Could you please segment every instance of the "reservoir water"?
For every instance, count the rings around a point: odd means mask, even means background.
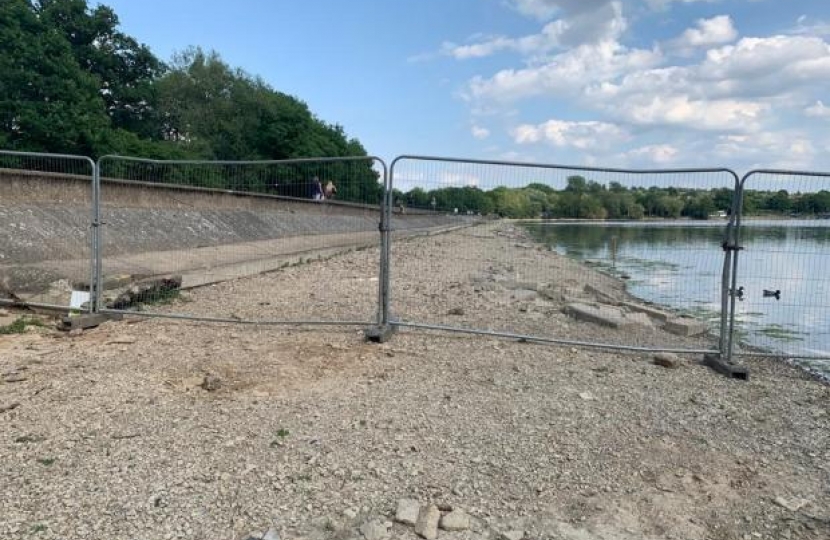
[[[830,220],[745,220],[742,227],[737,286],[744,291],[736,309],[736,338],[741,348],[755,347],[787,356],[830,356]],[[713,330],[717,329],[724,253],[721,248],[725,226],[724,220],[698,222],[682,221],[659,222],[546,222],[526,225],[534,237],[559,253],[580,260],[605,272],[626,278],[628,291],[634,296],[707,320]],[[830,378],[830,360],[798,359],[799,363]]]

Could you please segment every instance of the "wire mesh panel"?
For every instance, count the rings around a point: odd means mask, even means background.
[[[93,268],[92,237],[95,163],[87,157],[0,151],[0,228],[5,232],[0,237],[0,305],[24,304],[36,307],[82,310],[90,310],[89,294]]]
[[[379,159],[368,157],[249,162],[154,161],[105,156],[99,163],[101,182],[101,277],[102,305],[107,312],[138,312],[163,316],[264,323],[294,323],[369,324],[377,319],[380,203],[385,179],[385,166]],[[316,276],[313,287],[300,286],[299,274]]]
[[[819,173],[776,171],[758,171],[747,174],[743,182],[743,208],[739,230],[739,242],[742,247],[737,274],[737,298],[735,316],[735,341],[739,353],[754,354],[761,353],[792,357],[805,357],[807,364],[823,372],[825,376],[830,375],[830,362],[817,360],[830,358],[830,274],[826,271],[830,266],[830,173]]]
[[[392,242],[389,311],[392,322],[407,326],[508,335],[550,341],[597,344],[636,349],[718,351],[726,298],[723,244],[737,179],[733,172],[719,169],[630,171],[534,164],[404,156],[394,161],[390,172],[393,231],[409,212],[422,212],[443,221],[448,233]]]

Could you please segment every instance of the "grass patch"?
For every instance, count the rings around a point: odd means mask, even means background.
[[[37,459],[37,462],[44,466],[48,467],[54,464],[56,460],[55,458],[41,458]]]
[[[176,301],[185,301],[186,297],[183,296],[180,289],[176,288],[165,288],[157,291],[151,296],[141,300],[140,304],[151,305],[168,305],[173,303]]]
[[[5,326],[0,326],[0,335],[22,334],[25,333],[27,327],[44,327],[45,325],[41,320],[29,317],[20,317],[10,324]]]

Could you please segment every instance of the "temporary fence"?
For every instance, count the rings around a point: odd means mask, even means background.
[[[454,217],[458,227],[466,227],[451,239],[434,236],[407,243],[389,243],[384,320],[393,326],[460,332],[614,349],[714,353],[722,352],[732,266],[729,240],[734,217],[695,222],[676,218],[730,215],[738,177],[727,169],[630,170],[412,156],[401,156],[391,163],[387,207],[388,219],[394,232],[399,218],[414,204],[437,214]],[[583,327],[572,324],[572,316],[600,323],[587,339]],[[483,314],[490,319],[486,328],[464,322],[467,317],[480,321]],[[559,219],[507,221],[497,217],[533,217],[540,216]],[[447,298],[463,299],[464,305],[449,304]],[[431,280],[432,275],[443,275],[440,281]],[[669,338],[666,330],[680,335]]]
[[[90,158],[67,155],[0,151],[0,228],[6,232],[0,238],[0,305],[6,305],[78,311],[91,311],[95,308],[89,300],[94,268],[95,200],[94,163]]]
[[[826,272],[830,264],[830,173],[775,170],[756,170],[745,175],[741,184],[741,219],[736,242],[740,259],[734,279],[735,305],[730,322],[730,353],[734,350],[734,355],[775,356],[802,359],[809,365],[812,360],[830,359],[830,275]]]
[[[374,326],[379,329],[414,328],[622,350],[713,353],[728,361],[747,355],[783,356],[819,362],[830,358],[830,280],[823,271],[830,263],[830,173],[766,170],[751,171],[741,181],[730,169],[633,170],[403,155],[394,160],[387,176],[386,163],[375,157],[320,158],[273,161],[159,161],[107,155],[96,163],[87,157],[0,151],[0,226],[10,232],[0,240],[0,305],[236,323]],[[299,275],[308,272],[322,277],[309,289]],[[346,252],[319,271],[307,266]],[[572,318],[594,320],[589,333]],[[282,271],[280,280],[267,274]]]
[[[329,271],[317,289],[303,290],[254,277],[273,271],[304,272],[302,266],[347,251],[380,246],[379,226],[386,167],[380,159],[371,157],[304,159],[277,161],[158,161],[111,156],[99,159],[101,231],[98,269],[101,313],[127,313],[211,321],[242,322],[262,324],[320,324],[367,325],[377,322],[379,249],[366,253],[363,266]],[[203,287],[198,302],[187,302],[180,292]],[[239,288],[234,281],[245,277],[257,280]]]

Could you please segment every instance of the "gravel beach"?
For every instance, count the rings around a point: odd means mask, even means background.
[[[700,365],[700,355],[669,356],[656,362],[653,354],[606,351],[402,328],[387,344],[366,343],[360,327],[278,327],[230,325],[131,317],[79,333],[31,327],[22,335],[0,336],[0,539],[365,539],[407,538],[472,539],[830,539],[830,387],[786,363],[749,358],[750,381],[729,380]],[[570,318],[561,311],[567,303],[629,300],[621,283],[537,246],[511,225],[495,224],[394,243],[393,313],[402,320],[640,346],[659,344],[679,348],[712,348],[711,338],[670,335],[646,317],[632,316],[624,328],[608,328]],[[180,299],[158,310],[269,319],[372,319],[375,313],[377,249],[366,249],[269,273],[184,292]],[[404,499],[413,499],[415,519],[395,518]]]

